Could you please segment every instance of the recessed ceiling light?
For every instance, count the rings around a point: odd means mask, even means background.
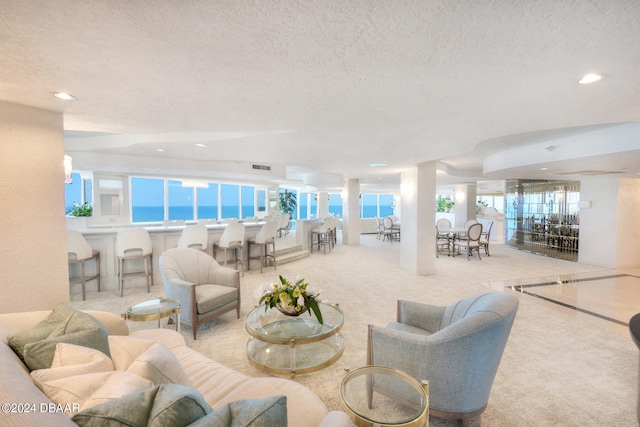
[[[368,165],[371,167],[384,167],[388,165],[385,163],[373,163]]]
[[[603,77],[602,75],[596,74],[586,74],[583,78],[578,81],[579,84],[588,84],[600,81]]]
[[[549,169],[548,167],[544,167],[540,168],[541,171],[545,171]]]
[[[158,152],[165,152],[165,149],[159,148],[155,150]]]
[[[67,93],[61,92],[53,92],[52,95],[58,99],[76,101],[77,99],[77,97],[73,95]]]
[[[201,143],[200,143],[193,144],[197,147],[206,147],[206,145]]]

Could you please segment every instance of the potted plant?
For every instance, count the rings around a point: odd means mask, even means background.
[[[444,204],[445,212],[450,212],[453,207],[456,204],[450,199],[448,198],[444,200]]]
[[[291,219],[293,218],[293,214],[296,208],[297,202],[296,198],[296,194],[285,189],[284,192],[279,193],[279,207],[282,214],[289,214]]]
[[[85,202],[81,204],[77,202],[73,202],[74,206],[68,213],[67,211],[67,216],[74,217],[88,217],[92,216],[93,208],[89,202]]]

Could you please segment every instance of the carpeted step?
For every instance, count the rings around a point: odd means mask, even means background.
[[[297,249],[299,250],[287,250],[286,253],[281,254],[278,250],[276,254],[277,264],[280,265],[290,263],[306,257],[310,256],[309,251],[305,250]]]

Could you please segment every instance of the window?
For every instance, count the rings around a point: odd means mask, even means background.
[[[374,218],[378,216],[378,199],[377,195],[373,194],[363,194],[361,200],[361,218]]]
[[[340,194],[330,194],[329,197],[329,213],[337,215],[342,218],[343,203]]]
[[[131,177],[131,184],[132,222],[151,222],[164,220],[164,179],[158,179]]]
[[[194,201],[193,199],[194,189],[189,187],[182,187],[181,181],[175,180],[168,180],[168,220],[194,220]]]
[[[317,194],[310,194],[309,216],[309,218],[316,218],[317,216]]]
[[[221,184],[221,208],[222,218],[240,218],[239,207],[239,185]]]
[[[360,202],[361,214],[361,218],[370,218],[390,216],[394,214],[394,198],[392,194],[362,194]]]
[[[199,219],[218,219],[218,184],[214,184],[210,183],[208,188],[197,188],[197,215]]]
[[[299,218],[302,219],[308,219],[309,217],[308,206],[308,193],[299,193],[298,201],[299,213]]]
[[[387,194],[380,194],[379,197],[379,216],[384,217],[393,215],[393,195]]]
[[[74,207],[74,202],[81,204],[85,202],[85,200],[83,196],[82,181],[81,175],[78,173],[72,173],[72,183],[65,184],[65,213],[69,213]]]
[[[264,190],[258,190],[257,195],[257,208],[258,212],[265,212],[266,210],[266,191]]]
[[[255,190],[253,186],[241,186],[242,211],[242,218],[251,217],[255,215],[254,199],[255,195]]]

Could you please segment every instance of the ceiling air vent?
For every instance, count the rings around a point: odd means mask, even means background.
[[[259,170],[263,170],[270,171],[271,169],[271,167],[269,166],[253,164],[252,167],[254,169]]]

